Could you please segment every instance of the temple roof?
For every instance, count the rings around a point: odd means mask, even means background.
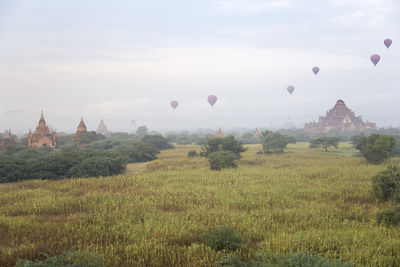
[[[77,133],[86,132],[87,130],[87,128],[83,120],[83,118],[82,116],[79,124],[77,128]]]

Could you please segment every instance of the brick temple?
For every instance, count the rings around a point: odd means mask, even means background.
[[[327,112],[325,117],[320,116],[318,122],[311,122],[305,124],[305,132],[318,134],[323,133],[327,133],[331,131],[338,132],[364,132],[376,129],[376,124],[369,122],[364,122],[361,116],[356,117],[355,113],[350,109],[346,105],[343,100],[338,100],[333,108]]]
[[[77,127],[77,129],[75,134],[72,139],[72,142],[78,142],[79,140],[80,135],[85,133],[87,132],[87,128],[83,120],[83,118],[82,116],[79,124]]]
[[[33,133],[29,129],[28,138],[28,143],[27,143],[29,147],[37,147],[35,148],[43,147],[48,146],[46,147],[56,148],[57,146],[57,134],[55,130],[50,131],[50,130],[47,125],[43,115],[43,111],[41,111],[41,116],[38,125]]]

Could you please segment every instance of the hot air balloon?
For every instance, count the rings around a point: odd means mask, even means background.
[[[295,88],[295,87],[290,85],[290,86],[287,87],[287,91],[291,94],[294,92]]]
[[[173,101],[170,103],[173,109],[176,109],[178,105],[178,102],[174,100],[175,101]]]
[[[217,100],[217,97],[214,95],[209,95],[207,98],[207,100],[212,107],[216,102]]]
[[[371,59],[372,63],[376,66],[377,64],[380,60],[380,56],[377,54],[373,54],[370,59]]]
[[[385,46],[388,48],[391,46],[392,42],[392,40],[388,38],[389,39],[385,39],[384,42]]]
[[[319,72],[320,70],[321,69],[317,66],[314,66],[312,69],[312,70],[316,76]]]

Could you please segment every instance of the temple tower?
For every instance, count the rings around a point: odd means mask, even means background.
[[[28,135],[28,140],[27,145],[30,147],[45,147],[47,146],[52,148],[56,148],[57,146],[57,135],[56,131],[50,131],[48,127],[44,118],[43,111],[42,109],[41,114],[41,116],[37,127],[36,128],[35,132],[33,134],[30,129]]]
[[[79,140],[79,136],[82,134],[87,132],[87,128],[83,120],[83,118],[82,116],[79,124],[77,128],[77,130],[73,138],[72,137],[72,142],[77,142]]]

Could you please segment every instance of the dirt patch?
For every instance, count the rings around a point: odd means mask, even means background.
[[[10,187],[16,183],[0,183],[0,189]]]

